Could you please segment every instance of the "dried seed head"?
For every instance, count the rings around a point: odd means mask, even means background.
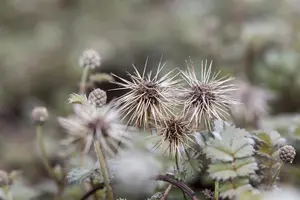
[[[100,67],[101,63],[101,58],[98,52],[92,49],[88,49],[90,50],[85,50],[79,58],[79,66],[83,68],[87,67],[93,69],[97,67]]]
[[[106,92],[100,89],[96,89],[94,90],[89,94],[88,98],[88,102],[92,105],[94,105],[98,107],[101,107],[106,104],[107,98]]]
[[[159,142],[155,145],[155,147],[159,147],[159,146],[163,148],[164,154],[168,153],[171,156],[175,156],[176,153],[181,156],[185,152],[184,149],[188,147],[190,147],[188,143],[192,142],[191,136],[192,130],[190,129],[189,122],[184,119],[183,117],[179,116],[169,116],[157,124],[156,125],[157,132],[157,136],[153,136],[155,137],[159,136],[161,138]]]
[[[196,76],[196,73],[192,62],[191,60],[192,67],[188,66],[187,71],[182,72],[182,76],[188,84],[188,88],[183,90],[183,97],[182,102],[184,106],[184,111],[186,118],[190,120],[191,124],[194,124],[197,128],[203,120],[209,126],[211,121],[214,119],[218,119],[220,120],[226,117],[226,115],[231,104],[236,104],[236,101],[232,98],[232,93],[235,89],[233,85],[228,83],[234,78],[226,77],[218,78],[219,73],[212,73],[212,61],[208,67],[207,61],[201,63],[201,72],[199,80]]]
[[[179,80],[174,80],[177,75],[172,76],[172,71],[160,78],[158,77],[163,68],[166,64],[159,63],[157,71],[153,77],[151,71],[146,75],[145,73],[147,64],[147,60],[142,74],[139,73],[137,69],[133,65],[135,72],[133,75],[129,74],[131,81],[129,81],[115,75],[113,75],[122,81],[120,82],[114,82],[123,88],[121,88],[122,90],[126,89],[130,91],[117,99],[116,102],[120,109],[121,113],[124,118],[130,115],[128,123],[133,125],[137,127],[141,127],[146,128],[150,126],[150,118],[156,122],[160,120],[161,116],[162,116],[170,112],[170,107],[179,103],[176,97],[176,92],[179,85]]]
[[[292,163],[294,158],[295,158],[296,154],[296,152],[294,148],[290,145],[287,145],[283,146],[280,150],[280,154],[279,152],[280,159],[284,162],[288,163]]]
[[[48,118],[48,112],[46,107],[35,107],[32,111],[32,120],[36,123],[44,123]]]
[[[62,127],[66,129],[69,135],[66,141],[66,144],[71,146],[75,143],[84,144],[84,152],[88,153],[90,150],[94,140],[99,141],[103,148],[106,152],[109,157],[114,156],[121,146],[129,145],[129,133],[131,129],[122,124],[119,118],[119,112],[114,108],[110,105],[105,105],[99,108],[96,107],[89,104],[75,104],[74,109],[75,114],[67,118],[59,118],[59,122]]]
[[[9,184],[9,178],[8,174],[4,171],[0,170],[0,188],[4,186],[10,185]]]

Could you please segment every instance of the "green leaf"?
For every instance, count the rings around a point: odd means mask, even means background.
[[[220,197],[223,198],[227,198],[231,199],[235,197],[237,197],[241,194],[252,189],[252,187],[249,183],[248,179],[233,179],[233,180],[222,183],[219,189],[220,193]]]
[[[68,173],[66,179],[67,177],[68,182],[72,184],[80,184],[84,182],[84,181],[88,179],[92,179],[96,181],[101,182],[102,181],[102,177],[98,169],[93,168],[89,168],[77,167],[79,168],[74,168]]]
[[[86,95],[73,93],[74,94],[70,94],[68,101],[70,104],[83,104],[87,103],[87,99]]]
[[[240,159],[236,160],[233,162],[217,162],[210,165],[208,171],[211,178],[218,180],[226,180],[230,178],[235,178],[239,176],[241,177],[243,176],[247,176],[254,173],[257,168],[257,165],[254,158],[250,157],[248,158]]]

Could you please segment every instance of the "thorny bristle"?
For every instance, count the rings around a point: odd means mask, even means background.
[[[164,154],[169,154],[170,156],[174,156],[177,152],[180,157],[184,153],[186,148],[190,147],[189,145],[193,140],[191,139],[192,129],[190,129],[189,122],[185,120],[182,116],[175,116],[171,115],[159,122],[156,126],[157,131],[157,135],[153,136],[154,137],[160,137],[160,139],[158,143],[154,146],[155,150],[157,148],[162,148],[164,152]]]
[[[156,73],[153,77],[151,70],[146,76],[147,59],[142,74],[139,73],[135,66],[133,66],[134,70],[135,70],[134,74],[128,74],[131,80],[129,81],[116,75],[113,75],[118,78],[122,82],[113,82],[122,87],[116,90],[128,89],[130,91],[117,99],[116,98],[116,103],[119,107],[124,120],[128,116],[130,116],[127,124],[131,124],[137,127],[141,127],[148,128],[150,125],[150,119],[156,122],[161,118],[161,116],[172,112],[170,108],[178,102],[175,92],[179,85],[179,79],[175,80],[178,74],[172,75],[174,70],[170,71],[159,79],[159,75],[166,63],[159,62],[158,68]]]
[[[231,77],[226,77],[218,78],[219,73],[212,73],[212,60],[209,65],[209,67],[207,61],[203,62],[202,60],[201,67],[201,72],[199,80],[196,76],[196,73],[192,61],[191,64],[193,65],[189,66],[186,71],[182,71],[182,76],[188,85],[188,89],[183,89],[184,99],[182,99],[184,112],[186,117],[190,119],[190,123],[193,123],[197,128],[203,120],[207,126],[210,127],[210,121],[214,119],[219,119],[221,120],[227,117],[226,115],[229,108],[231,104],[235,104],[237,103],[232,96],[232,92],[236,90],[233,84],[228,83],[234,79]]]

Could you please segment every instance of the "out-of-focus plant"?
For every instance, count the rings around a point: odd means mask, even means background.
[[[142,74],[134,66],[134,74],[129,74],[130,80],[114,75],[118,80],[109,79],[110,75],[98,74],[97,81],[110,81],[120,86],[117,90],[127,89],[127,93],[111,102],[107,102],[107,93],[99,87],[86,95],[86,86],[93,75],[89,70],[100,66],[100,56],[95,50],[87,50],[80,58],[80,66],[84,68],[81,81],[79,94],[74,93],[69,96],[69,104],[73,106],[75,113],[67,117],[59,117],[58,121],[68,134],[62,143],[68,151],[64,154],[65,161],[54,168],[49,160],[44,140],[42,129],[49,116],[46,107],[36,107],[32,112],[32,118],[36,125],[38,145],[42,161],[50,177],[58,187],[54,199],[63,199],[66,192],[70,185],[84,186],[84,193],[81,197],[82,200],[90,198],[96,200],[106,198],[110,200],[114,200],[119,193],[124,193],[132,197],[138,197],[153,194],[149,199],[166,199],[172,192],[173,188],[179,188],[185,198],[198,199],[196,193],[188,184],[188,177],[194,176],[202,170],[202,163],[208,162],[207,171],[209,177],[214,183],[214,192],[207,189],[203,191],[205,197],[216,200],[223,199],[235,199],[247,194],[252,195],[273,189],[284,163],[292,163],[296,153],[293,147],[289,145],[283,146],[284,139],[277,132],[266,132],[258,130],[249,132],[243,129],[238,128],[228,122],[232,105],[239,103],[233,94],[237,89],[230,76],[221,76],[220,72],[214,73],[212,67],[212,62],[202,62],[200,68],[200,77],[197,76],[194,63],[190,61],[186,71],[174,70],[162,75],[165,64],[160,61],[155,74],[151,71],[147,72],[147,59]],[[6,199],[11,198],[8,175],[4,172],[0,180]],[[161,181],[167,183],[162,188],[157,186]],[[79,158],[77,163],[70,161],[75,158]],[[206,154],[206,160],[201,154]]]

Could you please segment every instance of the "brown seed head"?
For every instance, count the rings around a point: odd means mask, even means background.
[[[294,158],[295,158],[296,154],[296,152],[294,148],[290,145],[287,145],[283,146],[280,150],[280,154],[279,152],[280,159],[284,162],[288,163],[292,163]]]

